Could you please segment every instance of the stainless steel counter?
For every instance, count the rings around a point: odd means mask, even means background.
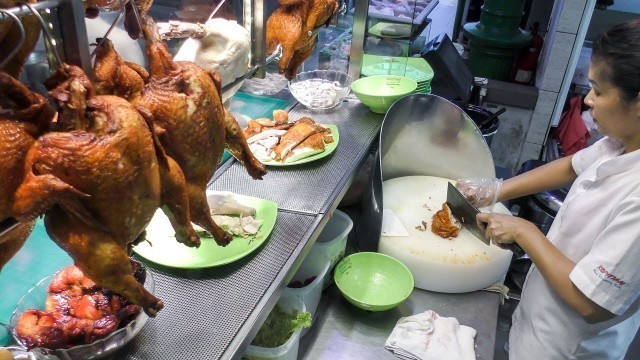
[[[499,302],[499,294],[483,291],[461,294],[445,294],[416,289],[406,301],[394,309],[382,312],[368,312],[355,307],[344,299],[334,284],[324,291],[316,315],[314,324],[301,340],[298,359],[368,360],[387,359],[396,359],[392,352],[385,349],[384,344],[398,319],[429,310],[433,310],[444,317],[456,317],[460,324],[470,326],[478,331],[475,340],[476,348],[476,359],[493,360]]]

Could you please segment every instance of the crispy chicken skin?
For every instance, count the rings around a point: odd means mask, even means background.
[[[123,298],[107,289],[102,288],[83,274],[81,270],[74,266],[67,266],[57,273],[48,287],[48,293],[44,311],[32,309],[22,314],[18,321],[16,328],[16,334],[28,349],[36,347],[43,347],[51,349],[64,348],[91,343],[96,340],[107,336],[117,329],[126,325],[138,315],[142,309],[138,306],[130,304]],[[144,279],[136,278],[140,283],[144,283]],[[131,262],[133,267],[137,267],[135,262]]]
[[[446,202],[443,205],[442,209],[438,211],[433,215],[432,220],[431,231],[435,234],[445,239],[449,239],[457,237],[460,229],[460,227],[455,224],[450,210]]]
[[[0,178],[0,222],[14,215],[12,209],[14,201],[14,194],[24,179],[24,164],[28,151],[35,143],[37,137],[47,130],[54,113],[44,97],[31,91],[14,78],[6,73],[0,73],[0,107],[3,111],[0,116]],[[19,225],[8,233],[0,237],[0,271],[22,246],[33,229],[34,221],[29,221]]]
[[[163,155],[161,146],[154,138],[148,124],[129,102],[116,96],[92,96],[93,90],[87,76],[77,67],[65,65],[46,83],[51,89],[50,97],[58,103],[59,111],[55,129],[40,137],[28,153],[25,163],[25,180],[16,192],[13,212],[20,221],[28,221],[45,212],[45,226],[51,238],[73,258],[76,266],[97,283],[142,306],[149,315],[154,316],[163,306],[162,302],[143,288],[133,277],[126,247],[140,235],[161,203],[161,185],[166,186],[164,178],[168,176],[170,165]],[[176,233],[184,242],[195,243],[198,239],[188,219],[183,219]],[[189,208],[185,195],[182,199],[178,196],[172,206],[179,209]]]
[[[328,24],[331,18],[336,12],[338,8],[338,0],[280,0],[280,5],[267,20],[267,31],[266,36],[268,52],[273,52],[279,43],[283,48],[283,55],[278,64],[280,72],[289,80],[294,79],[298,67],[306,60],[313,50],[317,33],[314,29],[324,24]]]
[[[147,44],[147,58],[149,62],[149,78],[143,90],[127,97],[152,124],[169,158],[175,159],[184,173],[187,183],[190,215],[193,222],[209,231],[219,245],[227,245],[233,238],[216,224],[211,217],[205,194],[207,184],[213,175],[225,147],[240,161],[244,164],[251,176],[258,179],[266,173],[265,167],[252,154],[241,130],[236,121],[222,106],[220,78],[217,74],[205,70],[191,62],[174,62],[165,44],[159,37],[155,23],[147,17],[143,31]],[[108,54],[114,54],[115,50],[110,47],[96,57],[96,68],[108,59]],[[113,83],[102,88],[117,92],[118,85]]]

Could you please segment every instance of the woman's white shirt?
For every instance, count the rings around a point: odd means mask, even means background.
[[[523,290],[522,299],[513,316],[513,324],[510,335],[510,359],[622,359],[640,324],[640,150],[624,154],[622,145],[619,141],[606,137],[591,146],[575,154],[571,163],[578,176],[570,190],[547,235],[554,245],[577,265],[569,276],[574,285],[593,301],[618,316],[605,322],[589,325],[552,290],[534,265],[529,272]]]

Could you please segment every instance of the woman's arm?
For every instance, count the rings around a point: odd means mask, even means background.
[[[577,175],[573,169],[572,164],[572,156],[568,156],[556,160],[552,162],[504,181],[498,197],[498,201],[504,201],[552,189],[559,188],[572,182],[576,179]]]
[[[615,315],[598,305],[582,293],[571,281],[570,275],[576,264],[558,250],[534,224],[523,219],[502,214],[492,213],[481,213],[477,215],[477,220],[488,224],[485,234],[497,244],[516,242],[523,248],[537,267],[548,284],[560,297],[586,321],[590,323],[596,323],[613,318]]]

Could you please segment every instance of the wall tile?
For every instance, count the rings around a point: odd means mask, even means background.
[[[537,144],[543,144],[546,137],[547,130],[549,126],[556,101],[559,93],[546,91],[540,91],[536,105],[533,114],[532,119],[527,132],[525,141]]]
[[[567,33],[557,32],[554,37],[549,54],[549,59],[544,71],[542,78],[542,83],[539,85],[541,90],[553,91],[557,92],[559,91],[568,66],[570,56],[576,39],[576,35]]]
[[[564,0],[556,30],[562,32],[574,34],[577,34],[580,23],[586,6],[587,0]]]

